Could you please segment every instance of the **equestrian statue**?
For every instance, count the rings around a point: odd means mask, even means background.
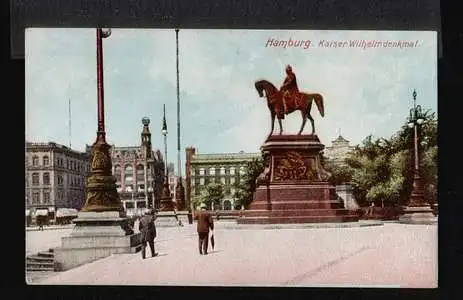
[[[301,112],[302,120],[302,125],[297,135],[301,134],[308,118],[310,120],[312,127],[312,134],[315,134],[315,129],[314,120],[310,114],[312,103],[314,100],[321,116],[324,117],[324,107],[322,94],[316,93],[308,93],[300,92],[297,83],[295,74],[292,70],[292,68],[289,64],[286,68],[286,77],[279,91],[273,84],[266,80],[260,80],[255,82],[255,87],[260,97],[266,96],[267,102],[271,115],[271,130],[269,136],[273,134],[275,117],[278,119],[280,130],[279,134],[281,135],[283,131],[281,120],[285,118],[286,115],[298,110]]]

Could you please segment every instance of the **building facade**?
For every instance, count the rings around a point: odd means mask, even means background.
[[[235,153],[211,154],[202,154],[196,153],[196,149],[189,146],[186,150],[186,163],[185,194],[185,202],[192,210],[196,209],[192,205],[193,199],[199,196],[202,189],[210,183],[218,183],[222,184],[224,193],[224,198],[219,209],[228,210],[233,210],[235,206],[234,192],[235,192],[233,185],[240,182],[242,176],[246,171],[246,163],[252,160],[261,157],[261,153],[247,153],[243,152]]]
[[[48,214],[52,220],[57,209],[62,208],[71,208],[79,210],[85,204],[85,190],[86,180],[90,171],[90,155],[85,152],[81,152],[73,150],[68,147],[53,142],[45,143],[36,143],[26,142],[25,168],[26,206],[26,216],[30,215],[34,216],[38,211],[48,211]]]
[[[161,152],[157,149],[152,149],[151,138],[149,127],[150,120],[147,117],[142,119],[143,128],[141,134],[141,142],[140,146],[134,146],[120,147],[112,145],[110,152],[112,162],[113,174],[116,179],[116,186],[119,196],[128,216],[138,216],[143,214],[147,208],[159,207],[163,181],[164,171],[164,164]],[[91,151],[91,146],[87,146],[87,151]]]
[[[333,139],[331,146],[325,148],[324,153],[325,158],[331,162],[338,165],[344,165],[345,163],[344,161],[347,157],[350,152],[355,148],[354,146],[350,146],[350,142],[343,137],[344,136],[339,135],[334,141]]]

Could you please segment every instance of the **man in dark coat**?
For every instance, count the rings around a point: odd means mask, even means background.
[[[199,250],[200,255],[207,255],[208,244],[209,236],[209,230],[214,230],[214,225],[213,221],[212,214],[206,210],[206,206],[204,203],[200,205],[200,210],[195,212],[195,218],[197,221],[198,244]]]
[[[142,258],[145,259],[146,257],[146,245],[148,242],[151,252],[153,258],[159,254],[155,252],[154,244],[154,240],[156,237],[156,229],[154,221],[154,212],[151,210],[147,210],[144,216],[140,219],[139,224],[139,231],[141,232],[142,252]]]

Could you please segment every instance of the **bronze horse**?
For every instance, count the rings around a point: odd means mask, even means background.
[[[267,103],[271,114],[271,130],[269,136],[273,134],[275,117],[279,118],[278,119],[280,130],[279,134],[281,135],[283,131],[281,121],[284,117],[283,113],[278,113],[278,107],[282,108],[282,94],[273,84],[266,80],[260,80],[255,82],[255,87],[258,92],[260,97],[264,97],[263,91],[265,91],[265,95],[267,99]],[[315,134],[315,129],[314,120],[310,114],[313,100],[315,102],[321,116],[324,117],[324,107],[322,95],[317,93],[310,94],[301,92],[300,95],[301,99],[300,104],[288,105],[288,114],[298,110],[301,112],[302,120],[302,125],[297,135],[301,134],[308,118],[310,120],[312,127],[312,134]]]

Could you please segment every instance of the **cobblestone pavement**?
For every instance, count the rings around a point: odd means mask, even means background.
[[[267,230],[263,229],[247,229],[239,230],[227,229],[225,223],[218,223],[215,231],[216,249],[205,256],[198,255],[195,225],[187,225],[181,228],[159,228],[156,249],[160,256],[143,260],[140,253],[115,255],[63,272],[52,274],[49,278],[33,280],[39,284],[130,285],[157,285],[214,286],[219,285],[242,286],[377,286],[419,288],[437,288],[437,225],[407,225],[390,223],[380,226],[345,228],[315,228]]]

